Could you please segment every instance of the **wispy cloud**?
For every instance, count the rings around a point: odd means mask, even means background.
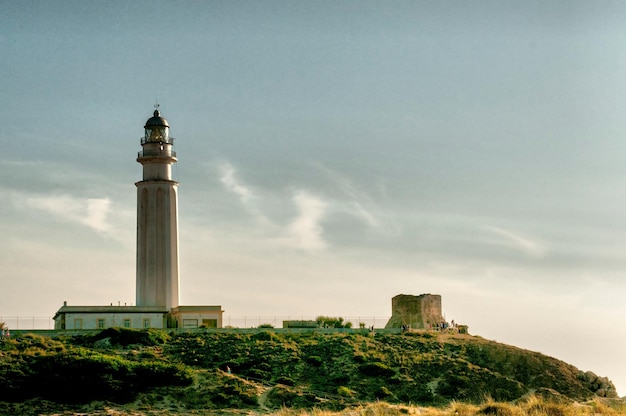
[[[218,167],[220,172],[220,180],[227,190],[238,196],[242,202],[247,206],[250,204],[254,197],[254,193],[236,177],[236,169],[228,162],[221,162]]]
[[[350,178],[319,163],[314,165],[324,173],[347,200],[342,203],[344,211],[357,218],[370,227],[381,227],[382,223],[378,215],[374,213],[377,210],[376,205],[368,194],[358,189]]]
[[[289,194],[290,204],[285,200],[285,194],[280,190],[269,190],[263,187],[255,188],[250,187],[235,165],[229,161],[221,161],[215,164],[220,184],[230,194],[236,196],[241,205],[256,221],[253,228],[246,228],[245,234],[263,238],[265,242],[279,242],[283,245],[305,251],[319,251],[328,247],[330,235],[325,235],[322,222],[330,217],[347,215],[356,219],[367,228],[374,229],[380,233],[388,233],[397,229],[394,224],[383,216],[373,200],[367,193],[360,190],[349,177],[334,171],[320,164],[313,165],[324,174],[326,185],[319,191],[302,188],[295,184]],[[296,211],[295,217],[289,213],[291,203]]]
[[[109,198],[100,198],[96,199],[92,198],[87,200],[87,216],[81,221],[86,225],[100,232],[106,232],[110,230],[110,225],[107,220],[110,210],[111,202]]]
[[[219,180],[227,191],[237,196],[245,210],[253,217],[259,227],[258,232],[263,232],[265,228],[269,226],[270,222],[264,214],[259,206],[261,202],[262,198],[257,195],[238,175],[237,169],[229,161],[223,161],[218,164]]]
[[[47,212],[61,219],[81,224],[101,233],[106,233],[110,231],[111,227],[108,219],[111,208],[111,202],[109,198],[94,198],[82,199],[67,195],[50,195],[46,196],[29,196],[25,198],[25,204],[30,208],[42,210]]]
[[[308,251],[316,251],[324,249],[327,245],[323,237],[323,229],[320,223],[326,213],[327,207],[327,203],[321,199],[305,191],[299,191],[293,196],[293,201],[298,209],[298,215],[295,220],[290,223],[287,228],[287,234],[296,247]]]
[[[526,254],[533,257],[543,257],[547,251],[541,244],[519,234],[508,230],[491,226],[486,226],[485,228],[500,237],[499,243],[521,251]]]

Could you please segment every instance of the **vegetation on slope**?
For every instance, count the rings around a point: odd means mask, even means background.
[[[0,343],[0,400],[14,403],[29,400],[44,400],[75,405],[101,400],[146,407],[167,405],[185,409],[220,409],[231,408],[267,411],[284,407],[339,409],[364,403],[382,401],[390,403],[446,406],[453,402],[482,403],[487,397],[502,403],[517,400],[532,392],[549,396],[552,401],[590,400],[597,393],[607,396],[617,396],[609,380],[595,378],[561,361],[536,353],[466,335],[417,332],[394,334],[358,332],[325,334],[317,332],[292,333],[267,330],[249,334],[235,331],[197,331],[171,335],[154,330],[109,329],[93,335],[55,339],[28,335]]]
[[[104,399],[120,402],[132,400],[138,393],[159,386],[180,386],[192,384],[194,371],[187,366],[160,360],[121,355],[115,352],[108,353],[92,348],[76,346],[56,340],[32,335],[27,335],[21,338],[2,341],[0,371],[0,400],[9,401],[19,401],[37,397],[63,403],[78,403]]]
[[[561,361],[535,353],[469,336],[455,335],[439,335],[429,332],[369,336],[357,334],[277,334],[268,331],[250,335],[227,333],[180,334],[168,344],[167,350],[187,365],[202,368],[231,368],[236,375],[272,384],[282,384],[292,395],[284,394],[281,398],[287,406],[313,405],[319,397],[342,396],[344,402],[383,400],[394,403],[444,404],[452,400],[480,401],[487,397],[502,401],[514,400],[531,391],[539,389],[550,389],[563,396],[578,400],[590,399],[594,394],[594,386],[586,383],[578,369]]]

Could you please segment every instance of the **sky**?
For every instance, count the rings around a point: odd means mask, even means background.
[[[0,196],[4,210],[0,217],[1,317],[25,321],[52,316],[66,300],[71,305],[135,304],[136,186],[142,171],[136,160],[144,125],[157,104],[170,125],[178,158],[173,174],[179,183],[180,303],[223,306],[225,319],[316,316],[377,317],[382,325],[391,314],[391,298],[398,294],[440,293],[446,319],[469,325],[472,334],[550,355],[613,380],[620,395],[626,395],[626,301],[626,24],[626,3],[618,1],[322,1],[57,1],[0,1]]]

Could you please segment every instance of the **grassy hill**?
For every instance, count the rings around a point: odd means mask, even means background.
[[[224,409],[235,409],[262,412],[277,411],[285,406],[291,408],[340,410],[352,406],[381,401],[393,404],[444,407],[457,402],[481,403],[488,399],[498,402],[512,402],[533,393],[557,402],[586,401],[598,396],[616,397],[614,386],[605,379],[548,356],[468,335],[415,332],[394,334],[359,331],[340,333],[294,333],[264,330],[253,333],[238,331],[203,331],[173,334],[155,330],[108,329],[95,334],[51,339],[29,334],[0,343],[0,411],[4,414],[26,413],[24,409],[31,409],[34,414],[82,409],[105,403],[130,406],[134,409],[173,409],[177,413]]]

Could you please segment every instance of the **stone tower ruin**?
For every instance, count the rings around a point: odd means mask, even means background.
[[[392,315],[385,327],[386,328],[399,328],[406,325],[414,329],[429,329],[434,325],[444,322],[445,320],[442,314],[441,295],[423,294],[418,296],[401,294],[392,298]]]

